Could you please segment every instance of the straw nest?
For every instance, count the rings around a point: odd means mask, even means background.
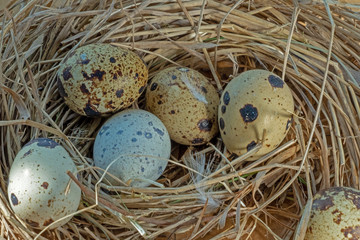
[[[13,0],[1,11],[0,146],[0,180],[1,239],[198,239],[298,239],[305,233],[313,193],[331,186],[349,186],[359,188],[360,133],[359,129],[360,65],[360,19],[357,6],[342,2],[329,6],[317,1],[284,1],[278,0],[258,1],[212,0],[94,1],[57,1],[45,0],[17,1]],[[105,119],[81,117],[70,110],[59,96],[56,83],[56,72],[62,59],[72,49],[94,42],[106,42],[135,51],[146,62],[151,77],[160,70],[175,65],[191,67],[204,73],[218,89],[219,93],[234,76],[246,70],[257,68],[268,69],[283,77],[291,88],[296,105],[291,129],[286,138],[276,150],[254,161],[246,161],[246,156],[234,157],[227,153],[219,136],[206,146],[190,147],[173,144],[171,161],[163,175],[158,181],[159,185],[146,188],[114,187],[98,182],[102,174],[93,166],[92,147],[97,131]],[[78,167],[80,179],[77,184],[82,188],[82,198],[79,209],[70,222],[54,230],[41,233],[26,226],[12,212],[7,197],[7,180],[10,167],[16,154],[26,142],[37,137],[50,137],[62,144],[69,151]],[[145,103],[142,96],[132,107],[141,109]],[[201,172],[203,176],[198,178],[196,172]]]

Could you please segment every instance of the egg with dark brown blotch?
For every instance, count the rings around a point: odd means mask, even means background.
[[[319,191],[314,197],[310,216],[305,237],[304,240],[335,240],[360,239],[360,191],[356,189],[348,187],[333,187],[331,188]]]
[[[291,91],[287,84],[279,77],[273,73],[265,70],[256,69],[243,72],[228,83],[221,96],[218,114],[218,119],[221,136],[225,145],[229,151],[238,155],[244,154],[251,150],[261,142],[262,146],[255,154],[248,158],[248,160],[253,160],[268,153],[276,148],[282,142],[289,130],[292,120],[292,114],[294,110],[294,103]]]
[[[189,68],[183,67],[171,67],[163,70],[156,74],[147,88],[146,95],[146,109],[153,113],[160,118],[168,130],[172,140],[178,143],[186,145],[200,145],[208,142],[218,133],[217,116],[217,111],[219,100],[218,94],[214,86],[199,72]]]
[[[93,150],[95,166],[105,169],[109,167],[109,173],[115,177],[129,184],[134,187],[146,187],[161,176],[167,165],[171,150],[171,143],[169,135],[163,123],[152,113],[138,109],[127,109],[116,114],[109,118],[103,125],[96,136]],[[118,184],[120,183],[110,176],[106,178],[113,184]]]
[[[81,190],[70,178],[66,173],[69,171],[75,174],[77,169],[73,161],[67,151],[60,145],[51,139],[43,138],[38,138],[29,142],[18,152],[10,169],[8,189],[8,196],[11,207],[16,215],[33,228],[42,229],[49,226],[50,229],[58,227],[68,222],[72,216],[67,217],[56,223],[54,222],[64,217],[77,211],[81,196]]]
[[[129,50],[103,43],[91,44],[77,48],[76,50],[68,54],[61,64],[57,74],[58,78],[58,89],[60,94],[64,99],[69,108],[82,115],[91,117],[104,116],[125,108],[131,105],[141,94],[144,90],[148,79],[148,71],[146,66],[139,56]]]

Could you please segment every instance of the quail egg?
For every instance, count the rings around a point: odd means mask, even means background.
[[[290,89],[284,81],[276,75],[268,71],[257,69],[247,71],[242,73],[230,81],[224,90],[221,97],[218,112],[218,120],[221,136],[225,145],[230,152],[241,155],[251,150],[260,142],[262,142],[262,148],[248,160],[253,160],[271,151],[277,147],[285,137],[292,122],[292,113],[294,110],[294,103]]]
[[[153,113],[160,118],[168,130],[170,135],[171,139],[178,143],[186,145],[198,145],[203,144],[209,141],[218,133],[217,118],[217,110],[219,102],[219,97],[217,92],[213,85],[200,73],[192,69],[181,67],[171,67],[163,70],[154,76],[146,91],[146,109]]]
[[[353,188],[345,187],[335,187],[326,189],[319,192],[314,196],[310,218],[305,236],[305,240],[335,240],[360,239],[360,191]]]
[[[78,113],[89,117],[104,116],[130,106],[141,94],[144,90],[148,79],[148,72],[147,68],[139,56],[132,52],[109,44],[91,44],[80,47],[68,55],[61,64],[57,74],[58,78],[58,89],[60,94],[64,99],[69,108]]]
[[[144,110],[130,109],[119,112],[106,121],[97,134],[94,145],[93,156],[95,165],[103,169],[107,168],[109,164],[113,163],[109,169],[109,173],[135,187],[145,187],[151,184],[150,180],[154,181],[158,179],[166,168],[171,149],[171,144],[169,135],[163,123],[153,114]],[[109,177],[111,183],[116,184],[116,182]]]
[[[60,145],[51,139],[43,138],[38,138],[27,143],[17,154],[11,167],[9,176],[8,193],[9,202],[15,214],[32,227],[40,229],[44,228],[55,221],[63,217],[76,211],[80,201],[81,193],[80,189],[75,183],[70,181],[67,171],[75,172],[77,170],[75,165],[67,151]],[[69,221],[70,217],[53,225],[49,228],[55,228],[64,224]]]

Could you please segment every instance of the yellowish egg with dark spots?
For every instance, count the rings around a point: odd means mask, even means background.
[[[310,219],[307,227],[307,231],[304,240],[351,240],[360,239],[360,191],[356,189],[348,187],[333,187],[331,188],[319,191],[314,197],[311,212]]]
[[[221,96],[218,114],[218,119],[221,136],[225,145],[230,152],[241,155],[246,153],[261,143],[262,147],[253,155],[246,160],[254,160],[268,153],[273,150],[282,142],[290,128],[292,121],[292,114],[294,110],[294,103],[290,89],[282,79],[273,73],[265,70],[257,69],[243,72],[228,83]]]
[[[76,50],[68,54],[61,64],[57,74],[58,80],[58,89],[60,94],[64,99],[69,108],[82,115],[92,117],[105,116],[130,106],[141,94],[144,90],[148,79],[148,71],[146,66],[139,56],[129,50],[114,46],[110,44],[100,43],[98,44],[91,44],[77,48]]]
[[[199,145],[209,142],[218,132],[217,115],[217,111],[219,100],[219,96],[214,86],[199,72],[189,68],[183,67],[171,67],[161,71],[154,76],[146,91],[146,109],[159,117],[166,127],[172,140],[181,144],[188,145]]]

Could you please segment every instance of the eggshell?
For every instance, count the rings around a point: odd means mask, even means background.
[[[262,140],[262,145],[261,149],[247,160],[253,160],[275,149],[282,141],[286,135],[292,122],[292,113],[294,110],[294,103],[290,89],[284,81],[276,75],[268,71],[257,69],[247,71],[242,73],[230,81],[224,90],[221,97],[218,112],[220,133],[225,145],[230,152],[241,155],[251,150]]]
[[[147,111],[134,109],[128,109],[114,115],[104,123],[97,135],[95,141],[93,154],[95,165],[105,170],[115,159],[114,164],[109,168],[109,172],[118,178],[134,187],[145,187],[151,184],[147,181],[143,181],[140,179],[149,179],[153,181],[157,180],[161,176],[167,165],[167,160],[170,156],[171,148],[171,144],[169,135],[163,123],[154,115]],[[115,185],[116,181],[110,181]]]
[[[360,191],[353,188],[345,187],[335,187],[326,189],[319,192],[314,196],[310,218],[307,229],[305,240],[335,240],[360,239]]]
[[[131,105],[141,94],[144,90],[148,79],[148,72],[147,68],[141,59],[134,53],[129,50],[124,49],[108,44],[90,44],[78,48],[67,57],[60,65],[58,72],[58,87],[60,94],[64,99],[69,108],[82,115],[91,117],[108,115]]]
[[[188,145],[198,145],[203,144],[209,141],[218,133],[217,118],[217,110],[219,102],[219,95],[214,87],[203,75],[196,71],[185,67],[171,67],[163,70],[154,76],[146,91],[146,109],[153,113],[160,118],[168,130],[172,140],[181,144]]]
[[[76,172],[76,167],[68,153],[65,149],[53,140],[44,138],[38,138],[27,143],[17,154],[11,167],[9,176],[8,193],[9,202],[16,215],[32,227],[41,229],[47,226],[53,222],[77,210],[80,201],[81,193],[80,188],[72,181],[68,192],[66,192],[70,179],[66,171]],[[70,217],[55,224],[51,228],[55,228],[64,224],[72,218]]]

